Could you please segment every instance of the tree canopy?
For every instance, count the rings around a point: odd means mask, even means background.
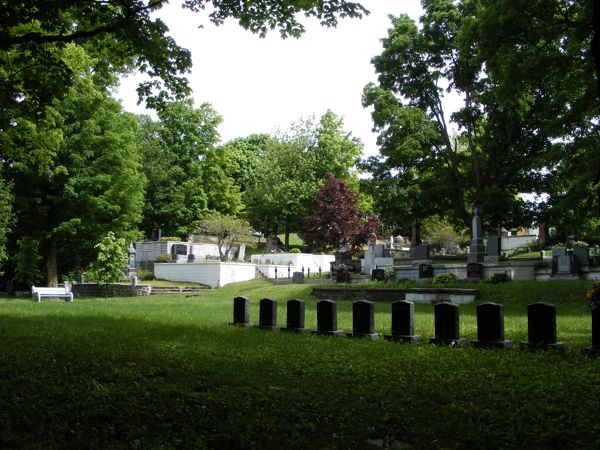
[[[358,209],[359,199],[358,193],[352,190],[344,180],[335,178],[331,173],[327,172],[320,187],[313,200],[312,214],[304,219],[305,225],[304,230],[301,234],[306,245],[317,250],[338,250],[344,245],[348,247],[350,252],[354,253],[371,240],[376,239],[379,225],[379,218],[373,215],[367,218],[364,213]]]
[[[575,174],[572,163],[587,164],[596,159],[598,112],[595,108],[594,65],[590,50],[591,35],[590,5],[584,1],[514,2],[503,0],[428,0],[423,2],[424,11],[419,28],[408,16],[392,17],[392,26],[383,42],[383,52],[372,60],[379,80],[364,88],[363,103],[374,108],[372,116],[382,154],[367,161],[366,168],[373,173],[372,190],[380,207],[394,200],[404,203],[388,214],[387,220],[406,223],[411,218],[422,218],[436,213],[469,227],[472,207],[478,208],[488,229],[526,225],[549,216],[548,211],[569,191],[590,200],[589,192],[595,176],[593,164]],[[525,201],[520,193],[550,194],[550,202],[544,206]],[[455,112],[445,111],[444,97],[449,92],[461,99],[461,107]],[[578,180],[589,189],[572,190]]]

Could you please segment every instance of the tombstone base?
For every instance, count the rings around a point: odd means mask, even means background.
[[[547,343],[541,343],[521,342],[520,347],[522,350],[525,349],[532,351],[543,350],[551,350],[558,354],[564,354],[566,350],[565,342]]]
[[[392,342],[398,342],[415,343],[420,343],[421,339],[421,335],[384,335],[384,339],[385,339]]]
[[[344,336],[345,334],[346,333],[342,330],[337,330],[335,331],[313,331],[310,333],[315,334],[321,336]]]
[[[552,275],[547,279],[550,281],[556,281],[575,280],[579,280],[580,278],[579,276],[570,274],[571,273],[563,274],[558,273]]]
[[[584,349],[584,353],[586,356],[593,357],[600,357],[600,348],[595,347],[591,346]]]
[[[376,333],[371,334],[355,333],[346,333],[346,336],[352,338],[367,338],[372,340],[376,340],[380,338],[382,334]]]
[[[501,256],[484,256],[484,261],[483,259],[484,264],[493,265],[498,265],[500,261]]]
[[[301,334],[310,333],[311,331],[310,329],[304,328],[280,328],[280,331],[286,333],[292,333]]]
[[[475,340],[471,341],[472,345],[476,348],[482,348],[503,349],[508,349],[512,348],[513,340],[493,341],[481,341]]]
[[[232,322],[234,323],[228,323],[229,326],[233,326],[247,328],[252,328],[253,326],[252,324],[248,323],[238,323]]]
[[[467,340],[463,338],[453,339],[441,338],[429,337],[429,343],[432,344],[442,346],[450,346],[454,347],[463,348],[467,347]]]
[[[274,330],[278,328],[277,326],[271,326],[259,325],[255,325],[254,327],[262,330],[266,330],[270,331]]]

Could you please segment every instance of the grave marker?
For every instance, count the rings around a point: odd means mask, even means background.
[[[258,327],[262,329],[271,330],[276,329],[277,315],[277,301],[270,299],[266,298],[260,300],[259,313],[259,323]]]
[[[386,335],[383,337],[387,340],[414,343],[420,342],[422,336],[414,335],[414,303],[409,301],[401,300],[392,303],[391,307],[392,311],[392,316],[391,335]]]
[[[343,330],[337,330],[337,306],[335,302],[331,300],[322,300],[317,303],[317,329],[315,333],[319,335],[338,336],[343,336],[344,334]]]
[[[458,347],[465,347],[467,343],[465,339],[460,339],[459,316],[459,309],[458,305],[446,302],[434,304],[435,337],[430,337],[429,342],[438,345],[446,345]]]
[[[234,297],[234,306],[233,321],[230,325],[240,326],[247,327],[251,326],[250,323],[250,303],[248,297]]]
[[[512,341],[504,339],[504,318],[503,305],[495,303],[484,303],[477,306],[477,340],[472,342],[475,347],[482,348],[502,348],[507,349],[512,347]]]
[[[557,353],[565,353],[565,344],[562,342],[557,342],[556,333],[556,306],[545,302],[539,302],[527,305],[528,323],[528,342],[521,342],[521,349],[540,350],[553,350]]]
[[[305,328],[305,305],[304,301],[297,299],[292,299],[287,302],[287,328],[281,328],[281,332],[306,333],[311,331]]]
[[[366,300],[359,300],[352,303],[353,319],[353,329],[352,333],[348,333],[348,337],[367,337],[374,340],[379,338],[381,336],[374,332],[374,303]]]
[[[585,353],[590,356],[596,356],[600,355],[600,307],[596,307],[591,310],[592,332],[592,346],[585,349]]]

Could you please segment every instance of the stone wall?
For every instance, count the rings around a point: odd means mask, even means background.
[[[82,284],[74,284],[71,289],[75,298],[80,297],[119,297],[142,296],[146,296],[150,294],[151,290],[151,286],[147,285],[137,285],[137,286],[122,284],[118,284],[110,285],[107,290],[97,284],[91,283],[84,283]]]

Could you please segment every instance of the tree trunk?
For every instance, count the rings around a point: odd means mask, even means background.
[[[592,0],[592,25],[593,35],[591,47],[592,47],[592,55],[594,60],[596,79],[598,89],[597,96],[598,106],[600,111],[600,5],[598,0]]]
[[[414,218],[413,217],[411,224],[411,247],[414,247],[421,244],[422,243],[421,239],[420,226],[418,219]]]
[[[57,250],[55,242],[50,242],[46,254],[46,280],[47,286],[54,287],[58,287],[58,281],[57,258]]]
[[[290,232],[289,225],[289,218],[286,214],[285,219],[284,228],[285,238],[284,247],[284,251],[287,252],[289,251],[289,236]]]

